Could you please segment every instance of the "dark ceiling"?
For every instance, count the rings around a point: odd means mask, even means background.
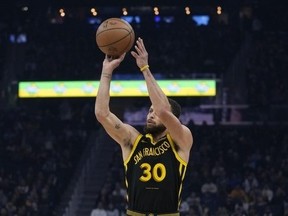
[[[165,6],[163,5],[170,6],[168,5],[175,6],[179,6],[184,5],[190,6],[195,5],[193,6],[201,5],[199,6],[206,5],[217,5],[221,4],[234,5],[236,6],[242,4],[250,4],[256,1],[254,0],[9,0],[4,0],[6,1],[1,1],[1,5],[7,4],[8,5],[17,5],[19,6],[27,4],[29,5],[44,6],[48,5],[51,6],[94,6],[92,5],[99,6],[155,6]],[[261,0],[264,1],[266,0]]]

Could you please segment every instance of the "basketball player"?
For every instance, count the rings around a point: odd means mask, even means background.
[[[128,196],[128,204],[127,215],[132,216],[144,216],[148,215],[167,216],[180,216],[179,209],[185,174],[193,141],[192,133],[188,128],[179,121],[179,118],[181,109],[179,104],[172,99],[168,99],[155,80],[149,68],[148,61],[148,54],[146,50],[142,39],[138,38],[136,42],[135,49],[131,53],[145,79],[149,95],[150,100],[152,104],[147,115],[147,122],[143,134],[130,125],[124,123],[116,116],[110,112],[109,105],[110,98],[109,91],[113,70],[123,61],[125,54],[116,59],[113,59],[106,56],[104,60],[98,93],[96,98],[95,109],[96,118],[100,122],[107,132],[121,147],[125,170],[125,179]]]

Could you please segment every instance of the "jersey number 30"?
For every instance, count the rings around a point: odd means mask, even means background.
[[[142,182],[146,182],[150,180],[152,178],[157,182],[161,182],[166,176],[166,170],[165,166],[161,163],[156,163],[154,167],[151,167],[151,165],[147,163],[142,163],[140,167],[143,171],[143,173],[141,177],[139,178]]]

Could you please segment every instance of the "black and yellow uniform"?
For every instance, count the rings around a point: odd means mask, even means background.
[[[125,170],[125,177],[128,196],[128,209],[137,212],[144,213],[165,214],[178,212],[181,200],[182,186],[185,175],[187,164],[183,159],[181,159],[176,150],[176,146],[172,140],[170,135],[168,134],[157,142],[154,142],[152,137],[149,133],[145,135],[139,135],[135,142],[131,153],[127,160],[124,162]]]

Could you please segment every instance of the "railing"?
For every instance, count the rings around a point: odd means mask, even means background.
[[[99,146],[99,144],[98,146],[99,140],[98,141],[95,145],[95,138],[94,134],[92,134],[88,143],[88,145],[84,153],[78,166],[74,176],[65,195],[63,197],[62,203],[59,208],[57,212],[58,212],[57,215],[62,216],[76,216],[76,212],[80,203],[82,194],[83,194],[84,188],[89,178],[94,165],[96,164],[95,160],[96,160],[95,154]],[[101,133],[98,135],[101,136]]]
[[[246,69],[245,67],[249,58],[252,53],[251,48],[251,37],[249,34],[245,35],[245,39],[242,44],[241,48],[230,65],[224,77],[225,77],[224,84],[228,90],[226,90],[230,93],[226,96],[229,98],[227,98],[230,103],[246,103],[247,90],[245,85]]]

